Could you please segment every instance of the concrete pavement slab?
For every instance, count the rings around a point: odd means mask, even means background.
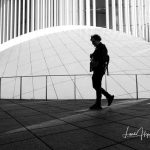
[[[38,101],[32,100],[28,101],[24,100],[21,101],[17,100],[1,100],[0,103],[0,149],[4,150],[7,149],[15,150],[17,149],[21,150],[32,149],[37,149],[72,150],[80,149],[83,150],[99,150],[104,149],[112,150],[121,149],[130,150],[135,149],[139,150],[144,149],[149,149],[150,133],[149,125],[150,111],[148,103],[150,103],[150,100],[140,100],[136,101],[134,100],[120,101],[116,102],[109,107],[105,106],[101,111],[93,111],[89,110],[89,108],[93,102],[92,100],[76,101],[72,100],[56,101]],[[140,138],[142,134],[143,139]]]
[[[99,125],[94,126],[90,127],[87,127],[86,129],[95,133],[106,138],[113,140],[117,142],[121,142],[125,140],[127,140],[121,136],[126,133],[126,130],[127,126],[125,125],[120,124],[116,123],[107,123],[109,124]]]
[[[40,141],[41,140],[35,139],[28,139],[30,140],[26,140],[12,143],[4,145],[1,145],[0,148],[2,150],[50,150],[50,149],[52,150],[52,148],[51,148],[48,146],[47,146]]]
[[[80,129],[76,130],[68,132],[52,135],[46,136],[42,138],[45,142],[52,146],[55,150],[81,150],[86,149],[84,150],[89,150],[93,149],[94,150],[104,147],[114,144],[114,142],[105,138],[99,136],[93,133]]]
[[[128,146],[123,145],[119,144],[115,144],[117,145],[114,145],[101,149],[98,150],[134,150],[134,149]]]

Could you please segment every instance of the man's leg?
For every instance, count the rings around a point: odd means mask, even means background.
[[[95,104],[90,107],[91,110],[98,109],[102,109],[101,104],[101,88],[95,89],[96,91],[96,100]]]
[[[105,90],[101,87],[101,93],[107,98],[108,98],[112,96]]]
[[[90,109],[102,109],[101,104],[101,77],[98,73],[98,76],[97,74],[93,74],[92,78],[93,86],[93,87],[96,91],[96,100],[95,104],[90,107]]]
[[[101,89],[101,93],[107,98],[108,102],[108,106],[110,106],[114,98],[114,95],[109,94],[107,91],[102,88]]]
[[[97,88],[99,89],[96,89],[96,103],[97,105],[101,106],[101,88]]]

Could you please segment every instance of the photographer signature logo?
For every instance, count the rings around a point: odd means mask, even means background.
[[[133,132],[129,132],[129,125],[126,130],[126,133],[121,135],[123,136],[122,137],[126,139],[126,138],[130,138],[139,137],[141,140],[142,142],[143,138],[150,138],[150,133],[148,133],[145,129],[144,131],[143,127],[141,127],[137,130]]]

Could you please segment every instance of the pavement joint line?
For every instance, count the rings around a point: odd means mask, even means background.
[[[44,141],[30,130],[23,125],[23,124],[10,114],[11,113],[6,112],[9,116],[10,116],[15,120],[28,131],[36,138],[40,141],[51,150],[53,150],[53,148]],[[4,110],[2,109],[4,112],[5,112]]]
[[[130,146],[120,142],[118,143],[116,143],[102,148],[96,150],[104,150],[106,148],[110,148],[108,147],[114,146],[119,144],[130,148],[134,150],[138,150]]]
[[[85,128],[76,126],[79,128],[85,130],[89,132],[89,130],[88,130]],[[53,117],[55,116],[48,115],[50,114],[46,114],[49,116]],[[73,125],[69,122],[65,122],[67,123]],[[96,134],[99,136],[104,137],[100,135],[98,134]],[[112,141],[114,140],[107,138],[108,139]],[[57,119],[59,118],[54,117]],[[115,143],[117,142],[115,141],[114,141]],[[121,142],[120,142],[118,143],[123,143]],[[34,108],[33,110],[35,110]],[[74,124],[73,126],[75,126]],[[105,136],[104,138],[106,138]],[[31,109],[31,108],[30,107],[30,109]],[[37,111],[37,110],[36,109],[36,111]],[[60,118],[60,120],[61,120],[61,119]],[[63,121],[64,121],[64,120],[63,119]],[[92,133],[93,133],[94,132],[92,132]],[[95,135],[95,132],[94,133]],[[91,132],[91,131],[90,131],[90,132]]]
[[[98,136],[100,136],[111,141],[116,142],[116,141],[110,138],[105,137],[98,134],[92,131],[85,129],[87,128],[79,127],[69,122],[62,120],[59,118],[59,119],[55,117],[48,114],[47,115],[55,118],[61,121],[63,121],[68,124],[72,125],[78,128],[86,131],[94,134]],[[36,111],[37,111],[37,110],[36,109]],[[29,131],[30,131],[30,130],[29,129]]]
[[[12,130],[5,133],[8,134],[24,131],[22,130],[24,129],[19,128],[20,129]],[[71,125],[76,127],[79,128],[81,127],[77,125],[74,125],[74,123],[81,123],[85,121],[89,121],[87,120],[82,120],[84,121],[79,121],[71,123],[69,122],[66,123],[69,124],[73,124]],[[102,124],[99,125],[102,126],[104,125],[113,123],[113,121],[109,121],[109,122]],[[97,125],[93,125],[86,127],[82,127],[85,128],[96,126],[100,124],[95,124]],[[58,125],[52,126],[55,127],[60,126],[65,124],[60,124]],[[40,128],[41,127],[35,129],[47,128],[49,127],[42,127]],[[28,126],[27,128],[30,130],[31,130]],[[53,134],[51,133],[49,134],[47,135],[49,135]],[[91,119],[89,120],[93,120],[95,119]],[[72,130],[68,130],[68,132],[70,131]],[[98,119],[100,119],[99,117]],[[73,130],[75,130],[74,128]],[[65,132],[67,132],[66,130]],[[31,124],[31,126],[32,126],[32,125]],[[58,134],[59,134],[59,133],[58,132]],[[44,136],[45,136],[45,135],[44,134]]]
[[[85,115],[92,117],[90,115],[84,114]],[[30,109],[35,110],[35,109],[33,109],[29,107]],[[104,119],[103,116],[102,119]],[[97,118],[99,118],[98,116]],[[57,119],[59,119],[58,117]],[[105,120],[107,120],[106,118]],[[36,110],[36,111],[37,111],[38,110]],[[48,116],[49,116],[49,115],[48,114]],[[109,119],[109,121],[110,121],[110,120]]]
[[[128,126],[130,125],[123,123],[116,121],[116,123]],[[131,125],[129,126],[137,129],[140,129],[138,127]],[[148,131],[150,132],[150,130],[145,130]],[[127,120],[129,119],[124,119]]]
[[[125,141],[122,141],[118,144],[121,144],[128,147],[133,149],[136,150],[138,150],[122,142],[125,142]],[[128,141],[132,140],[130,139],[126,139],[126,143]],[[136,138],[131,138],[134,139]]]
[[[31,107],[20,104],[18,104],[25,107],[26,108],[39,112],[42,114],[45,114],[56,119],[60,119],[58,118],[53,116],[48,114],[48,113],[43,112],[38,110],[34,108],[31,108]],[[54,106],[57,108],[59,107]],[[70,109],[69,111],[71,111]],[[73,113],[73,115],[74,115],[74,114]]]
[[[48,107],[53,107],[57,108],[61,109],[59,108],[69,111],[73,111],[70,109],[64,108],[56,106],[50,106]],[[24,106],[22,107],[28,108],[33,110],[34,109],[28,106],[26,106],[21,103],[22,104],[17,104],[22,106]]]
[[[74,129],[65,131],[55,132],[57,133],[51,133],[44,135],[39,135],[39,137],[43,137],[41,138],[51,135],[56,135],[60,134],[67,133],[78,130],[80,129],[78,128]]]
[[[14,141],[2,144],[0,144],[0,146],[7,145],[20,142],[24,141],[33,140],[31,139],[36,139],[34,136],[33,138],[29,138],[20,140],[16,140]]]
[[[124,114],[132,116],[133,118],[138,117],[142,117],[150,115],[150,114],[146,115],[148,114],[144,115],[133,115],[131,114],[118,112],[120,114],[124,115]]]
[[[65,131],[61,131],[56,133],[50,133],[46,135],[42,135],[39,137],[44,137],[50,135],[54,135],[64,133],[73,131],[78,130],[82,128],[83,129],[87,129],[85,128],[96,126],[100,124],[94,125],[93,125],[86,127],[81,127],[77,125],[75,125],[72,123],[73,124],[69,124],[71,125],[76,127],[76,129],[69,130]],[[107,123],[102,124],[105,125],[109,123]],[[60,126],[62,125],[58,125],[56,126]],[[76,123],[75,121],[74,123]],[[70,123],[66,123],[68,124]],[[101,124],[100,126],[102,126]],[[45,128],[47,128],[46,126]],[[38,129],[40,129],[39,127]],[[112,122],[111,121],[111,123],[112,123]]]
[[[108,123],[105,124],[107,124],[115,123],[128,126],[128,124],[122,123],[118,121],[122,121],[132,119],[136,117],[134,116],[130,117],[132,118],[127,118],[119,120],[113,121],[115,120],[110,120],[103,118],[101,118],[108,121],[112,121]],[[129,126],[137,129],[138,129],[138,127],[131,125]],[[104,124],[100,126],[106,125]],[[144,119],[146,120],[146,118],[143,118]],[[149,131],[150,133],[150,130],[146,130]],[[140,118],[141,117],[137,116],[138,117]],[[92,125],[95,126],[97,125]],[[96,118],[98,118],[97,116]],[[142,119],[142,118],[141,118],[141,119]]]

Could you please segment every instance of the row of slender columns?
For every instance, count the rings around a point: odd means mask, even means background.
[[[21,35],[32,31],[50,27],[54,26],[69,25],[86,25],[90,26],[92,23],[95,27],[96,25],[96,0],[43,0],[0,0],[0,43],[2,43]],[[93,16],[91,19],[91,11],[93,11]],[[93,6],[93,9],[91,9],[91,6]]]
[[[147,40],[148,42],[150,39],[150,29],[149,31],[150,25],[150,1],[148,0],[105,0],[106,8],[106,26],[108,29],[111,28],[114,30],[118,30],[122,32],[124,31],[125,32],[128,34],[132,34],[132,35],[141,37]],[[111,26],[112,23],[112,28]],[[118,29],[117,27],[118,25]],[[110,13],[111,12],[113,13]]]

